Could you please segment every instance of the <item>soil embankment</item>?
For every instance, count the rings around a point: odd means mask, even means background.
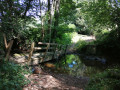
[[[23,90],[84,90],[84,89],[88,82],[89,78],[87,77],[79,77],[79,78],[64,74],[61,74],[49,72],[44,72],[40,74],[33,74],[29,75],[28,79],[32,82],[31,83],[23,88]]]

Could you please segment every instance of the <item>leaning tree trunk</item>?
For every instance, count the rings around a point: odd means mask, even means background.
[[[13,44],[13,40],[11,40],[8,44],[7,41],[5,33],[4,35],[3,33],[5,47],[6,49],[6,54],[5,59],[8,60],[9,58],[10,52]]]

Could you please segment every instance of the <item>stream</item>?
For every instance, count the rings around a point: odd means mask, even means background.
[[[71,54],[67,55],[61,58],[60,60],[56,61],[52,61],[48,62],[51,63],[55,65],[56,66],[56,70],[60,69],[59,70],[59,71],[56,72],[58,73],[64,73],[77,77],[84,77],[82,76],[88,77],[94,74],[101,72],[107,68],[107,66],[106,59],[102,57],[92,56],[87,56],[79,54]]]

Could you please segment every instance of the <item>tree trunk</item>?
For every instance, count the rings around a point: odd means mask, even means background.
[[[45,34],[44,25],[44,18],[42,18],[41,21],[41,31],[42,37],[41,41],[44,41]]]
[[[51,9],[50,0],[48,0],[48,18],[49,16],[48,21],[48,28],[49,40],[49,44],[51,41]]]
[[[8,45],[9,45],[7,49],[7,51],[5,59],[7,60],[9,57],[11,49],[13,44],[13,40],[11,40]]]
[[[55,40],[57,33],[57,29],[56,28],[58,27],[59,21],[59,12],[60,4],[60,0],[56,0],[55,7],[55,12],[54,19],[55,17],[54,28],[53,35],[52,35]]]
[[[7,41],[5,33],[4,35],[3,33],[5,47],[6,49],[6,55],[5,59],[7,60],[9,57],[12,45],[13,45],[13,40],[11,40],[8,44]]]
[[[42,15],[42,4],[41,0],[39,0],[40,9],[40,13],[41,25],[41,40],[43,43],[45,34],[44,27],[44,19]]]

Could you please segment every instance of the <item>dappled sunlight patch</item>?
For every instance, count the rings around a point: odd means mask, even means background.
[[[82,35],[75,32],[73,33],[72,42],[75,43],[76,43],[81,40],[87,41],[87,42],[95,40],[95,37],[93,36]]]
[[[36,89],[45,88],[43,89],[48,88],[60,87],[61,86],[61,82],[52,76],[50,75],[45,75],[37,74],[33,74],[29,77],[31,81],[31,84],[27,86],[29,87],[23,87],[26,88],[31,88],[35,89],[38,88]]]
[[[61,83],[61,82],[57,80],[57,79],[52,76],[46,75],[45,78],[42,78],[46,80],[45,81],[43,84],[44,84],[44,88],[48,88],[59,87]]]
[[[31,83],[23,88],[23,90],[70,90],[68,89],[73,90],[83,90],[83,89],[87,83],[88,82],[88,78],[77,78],[69,75],[63,74],[58,74],[50,72],[51,73],[39,74],[33,74],[29,76],[29,78],[31,82]]]

